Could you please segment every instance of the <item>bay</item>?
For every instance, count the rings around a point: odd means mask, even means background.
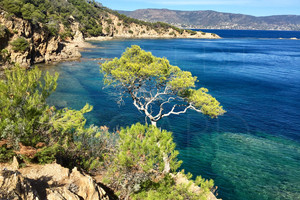
[[[184,163],[182,167],[193,174],[214,179],[218,189],[219,197],[226,200],[283,199],[300,199],[300,53],[300,40],[289,40],[269,39],[267,30],[262,37],[230,37],[218,40],[185,39],[147,40],[143,39],[117,40],[92,43],[98,47],[82,53],[82,58],[80,62],[67,62],[52,66],[44,66],[43,69],[52,72],[56,71],[60,73],[57,91],[48,99],[49,103],[61,108],[68,107],[79,109],[88,103],[94,106],[94,110],[86,115],[89,124],[106,125],[112,130],[138,122],[145,122],[144,116],[136,110],[129,98],[121,105],[117,104],[119,94],[110,88],[104,87],[97,58],[109,58],[120,57],[123,51],[132,45],[140,45],[145,51],[150,51],[156,56],[168,58],[172,65],[178,66],[182,69],[190,71],[200,79],[196,87],[206,87],[220,101],[227,113],[217,119],[212,119],[192,111],[179,116],[171,116],[158,123],[159,126],[173,132],[177,148]]]

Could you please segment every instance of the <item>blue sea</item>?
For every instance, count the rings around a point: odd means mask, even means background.
[[[158,126],[173,132],[175,142],[180,153],[179,157],[183,160],[182,168],[196,175],[201,175],[206,178],[214,179],[219,198],[226,200],[300,200],[300,40],[277,39],[295,37],[300,38],[300,32],[270,31],[250,31],[216,30],[215,32],[224,38],[216,40],[192,39],[147,39],[116,40],[91,43],[97,47],[83,52],[81,61],[66,62],[53,66],[43,66],[42,68],[51,72],[60,72],[57,91],[49,98],[48,102],[60,108],[65,107],[79,109],[88,103],[94,106],[94,110],[86,115],[89,124],[104,125],[108,126],[112,131],[137,122],[144,123],[145,117],[135,109],[130,99],[126,99],[122,105],[117,104],[119,94],[111,88],[105,86],[102,81],[103,76],[99,72],[99,66],[97,58],[109,58],[120,57],[123,51],[132,45],[140,45],[144,50],[152,52],[155,56],[164,57],[170,60],[171,64],[192,72],[199,80],[196,87],[205,87],[209,89],[210,93],[220,101],[227,113],[217,119],[211,119],[193,111],[177,116],[171,116],[159,122]]]

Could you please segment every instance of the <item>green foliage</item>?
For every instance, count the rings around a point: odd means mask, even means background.
[[[32,18],[32,14],[35,10],[35,6],[29,3],[25,4],[21,9],[21,10],[23,18],[28,20]]]
[[[8,33],[8,31],[7,27],[3,26],[5,25],[0,25],[0,39],[3,38],[5,38]]]
[[[158,101],[158,99],[167,103],[171,103],[170,100],[178,99],[174,102],[175,108],[178,101],[182,101],[186,107],[196,110],[212,117],[216,117],[223,114],[225,112],[217,100],[207,93],[209,91],[204,88],[197,90],[193,89],[198,78],[193,76],[190,71],[182,71],[178,66],[172,66],[166,58],[161,58],[153,56],[150,52],[146,52],[138,46],[134,45],[125,51],[120,58],[115,58],[111,61],[103,63],[100,70],[104,75],[104,83],[120,88],[130,95],[134,101],[135,106],[140,110],[145,112],[146,116],[152,121],[157,121],[163,117],[170,115],[162,113],[164,103],[159,105],[160,112],[156,116],[150,115],[154,112],[148,109],[150,103],[154,103]],[[161,94],[160,98],[157,97]]]
[[[56,144],[52,146],[47,146],[42,149],[35,154],[34,160],[37,160],[38,163],[43,164],[48,164],[53,163],[56,159],[58,154],[63,154],[64,152],[64,150],[60,145]]]
[[[110,172],[108,176],[110,179],[110,184],[115,186],[120,192],[122,197],[141,190],[143,185],[156,179],[159,180],[163,178],[165,173],[164,170],[164,156],[169,161],[172,171],[174,171],[181,165],[181,161],[177,160],[178,151],[175,150],[175,143],[173,142],[172,133],[165,130],[161,130],[155,126],[142,125],[138,123],[129,127],[123,128],[120,132],[118,147],[113,163],[110,166]]]
[[[178,151],[175,150],[175,143],[173,142],[172,133],[165,130],[161,130],[157,127],[144,125],[138,123],[136,124],[121,130],[120,135],[119,148],[119,152],[117,156],[118,164],[122,166],[127,168],[139,170],[143,170],[144,172],[149,173],[154,170],[159,173],[163,173],[164,165],[163,157],[166,153],[168,155],[168,159],[171,164],[171,170],[174,171],[180,166],[180,161],[179,163],[177,159]]]
[[[60,34],[61,38],[64,40],[68,39],[66,38],[71,38],[75,35],[70,31],[72,30],[66,30],[65,32],[61,33]]]
[[[1,146],[0,147],[0,163],[11,161],[16,154],[14,152],[12,148],[8,148],[7,145],[3,145]]]
[[[185,30],[191,35],[196,35],[198,33],[196,31],[190,30]]]
[[[108,18],[110,19],[107,19],[107,23],[110,24],[112,24],[112,19]]]
[[[29,44],[27,40],[25,38],[21,37],[20,37],[16,39],[12,42],[11,41],[12,48],[14,51],[23,53],[24,52],[29,48]]]
[[[53,22],[49,23],[45,26],[50,35],[55,36],[57,36],[59,31],[59,25],[57,23]]]
[[[0,62],[1,60],[5,63],[6,62],[10,62],[10,54],[8,50],[6,49],[2,49],[0,52]]]
[[[203,114],[211,116],[213,118],[223,114],[225,112],[224,111],[217,100],[209,94],[207,94],[208,90],[209,89],[203,88],[197,89],[199,90],[190,89],[182,91],[179,95],[185,98],[186,100],[187,101],[191,103],[195,106],[199,108]]]
[[[56,81],[59,75],[52,76],[47,72],[42,81],[41,72],[36,68],[27,72],[23,69],[17,67],[10,71],[6,71],[6,80],[1,80],[0,83],[0,138],[4,138],[15,144],[22,142],[23,144],[35,146],[36,142],[43,141],[42,135],[44,127],[43,121],[41,121],[41,116],[46,116],[47,114],[48,107],[46,103],[46,99],[56,88]]]
[[[110,34],[110,27],[106,27],[105,30],[107,34]]]
[[[57,35],[58,31],[51,26],[51,24],[57,24],[61,23],[65,25],[65,27],[70,27],[71,23],[69,19],[71,15],[78,21],[79,21],[81,25],[85,35],[92,36],[98,36],[102,34],[102,28],[100,24],[96,22],[102,14],[103,16],[105,12],[97,3],[89,3],[84,0],[71,0],[67,1],[57,0],[3,0],[3,2],[0,2],[0,6],[6,11],[24,19],[31,21],[34,23],[40,22],[48,26],[49,31],[53,35]]]
[[[11,13],[12,13],[18,16],[21,15],[21,9],[23,6],[24,2],[21,0],[3,0],[2,4],[4,9]]]
[[[131,34],[133,34],[133,31],[131,30],[127,31]]]
[[[190,180],[190,174],[184,176],[184,172],[182,172],[177,174],[182,178],[180,179],[185,179],[185,182],[181,183],[176,183],[174,179],[169,175],[165,176],[163,179],[158,182],[149,182],[143,186],[143,190],[141,192],[133,194],[132,197],[133,200],[150,200],[154,199],[169,200],[169,199],[176,200],[183,200],[187,199],[194,200],[206,200],[208,193],[212,189],[214,184],[212,180],[208,180],[202,179],[199,175],[195,181]],[[196,190],[194,186],[199,186],[201,189]]]
[[[107,129],[103,130],[94,126],[86,127],[86,120],[83,115],[92,110],[92,106],[87,104],[80,110],[74,110],[66,108],[58,110],[54,107],[49,107],[46,103],[46,99],[56,88],[57,84],[58,74],[52,76],[47,72],[43,77],[41,71],[37,68],[28,71],[19,67],[15,67],[12,71],[5,71],[6,79],[0,81],[0,141],[4,139],[11,148],[1,146],[0,153],[0,159],[9,159],[14,155],[13,150],[18,149],[19,143],[26,146],[35,147],[37,143],[42,142],[47,146],[37,151],[33,158],[22,155],[22,158],[30,162],[47,163],[51,163],[56,159],[66,166],[71,167],[78,166],[84,169],[89,170],[97,168],[103,161],[105,155],[110,152],[116,144],[114,136],[108,133]]]
[[[58,111],[54,117],[50,119],[50,123],[52,124],[54,128],[59,134],[59,142],[65,146],[69,145],[69,143],[73,141],[73,137],[82,135],[85,131],[84,127],[86,123],[86,119],[84,118],[84,114],[91,111],[93,107],[88,104],[87,104],[80,110],[73,110],[66,108],[63,109]]]

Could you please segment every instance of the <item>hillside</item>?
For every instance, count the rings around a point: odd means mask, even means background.
[[[237,29],[260,30],[300,30],[300,15],[281,15],[273,16],[257,17],[249,15],[226,13],[207,10],[203,11],[183,11],[163,9],[140,9],[133,11],[118,11],[121,13],[125,14],[130,17],[151,22],[162,21],[179,27],[186,28],[213,29]]]
[[[79,48],[88,45],[84,43],[85,38],[95,37],[116,38],[120,37],[125,38],[219,38],[217,35],[213,34],[180,29],[174,26],[160,22],[154,23],[146,22],[131,18],[102,6],[103,5],[91,0],[26,0],[0,0],[0,45],[0,69],[6,66],[17,64],[27,67],[36,63],[49,63],[67,59],[77,59],[80,57]]]

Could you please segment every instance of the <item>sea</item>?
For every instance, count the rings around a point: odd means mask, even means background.
[[[223,39],[133,39],[90,42],[97,47],[82,52],[82,57],[80,61],[65,62],[52,66],[41,66],[42,70],[60,73],[56,92],[48,99],[48,103],[59,108],[67,107],[80,110],[87,102],[94,106],[93,112],[86,114],[87,124],[104,125],[114,131],[138,122],[145,123],[145,117],[133,105],[131,99],[127,98],[119,105],[120,92],[103,84],[103,75],[99,73],[100,58],[108,59],[121,56],[127,47],[138,44],[144,50],[152,52],[155,56],[167,58],[171,64],[192,72],[198,79],[196,87],[204,87],[209,89],[209,93],[218,99],[227,112],[215,120],[191,110],[178,116],[171,116],[158,122],[158,126],[173,132],[174,140],[180,153],[179,157],[183,162],[182,168],[196,176],[200,175],[205,178],[214,180],[217,190],[218,198],[226,200],[300,200],[300,40],[293,40],[288,38],[300,38],[300,31],[258,31],[236,30],[202,30],[220,35]]]

